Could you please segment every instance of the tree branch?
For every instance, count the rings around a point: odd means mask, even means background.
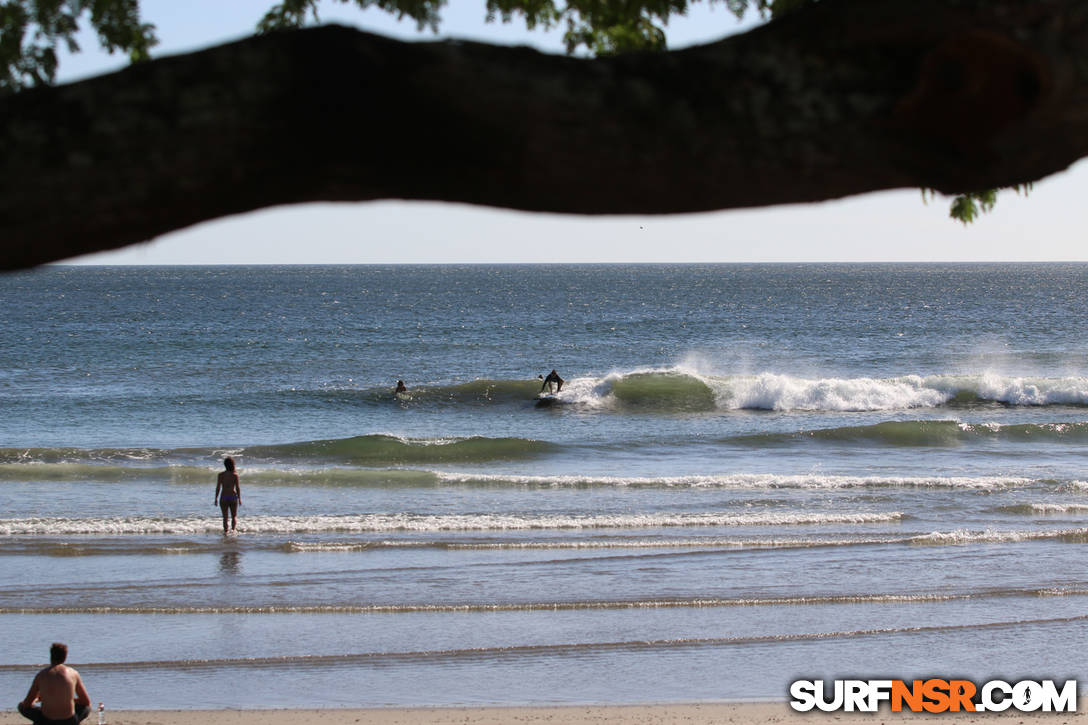
[[[280,204],[398,198],[451,201],[519,209],[584,214],[663,214],[813,201],[890,188],[927,187],[951,193],[1029,182],[1065,168],[1088,152],[1085,25],[1088,9],[1081,0],[823,0],[810,8],[739,36],[692,49],[587,60],[545,55],[532,50],[461,42],[405,43],[334,26],[264,35],[194,53],[157,60],[84,82],[23,92],[0,99],[0,236],[4,269],[19,268],[134,243],[206,220]]]

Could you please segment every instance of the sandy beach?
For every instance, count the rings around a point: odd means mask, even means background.
[[[108,725],[188,725],[213,722],[217,725],[333,725],[363,723],[378,725],[533,725],[539,724],[594,725],[609,723],[628,725],[707,725],[727,723],[771,723],[817,725],[860,723],[893,723],[901,719],[914,723],[972,723],[992,721],[1011,722],[1020,725],[1074,723],[1088,723],[1088,702],[1081,698],[1077,713],[974,713],[923,715],[908,713],[796,713],[785,703],[685,704],[596,706],[329,709],[227,710],[138,710],[109,712]],[[27,721],[13,711],[0,715],[0,725],[21,725]],[[94,725],[96,716],[93,712],[86,722]]]

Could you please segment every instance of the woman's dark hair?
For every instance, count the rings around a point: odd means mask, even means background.
[[[235,464],[233,458],[228,456],[224,460],[224,465],[226,470],[231,472],[235,472]]]

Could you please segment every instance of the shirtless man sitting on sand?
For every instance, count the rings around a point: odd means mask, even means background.
[[[67,645],[60,643],[52,643],[50,650],[51,665],[38,672],[25,699],[17,705],[19,712],[37,725],[77,725],[89,715],[91,701],[78,672],[74,669],[64,665],[67,655]],[[40,707],[34,707],[35,700],[40,700]]]

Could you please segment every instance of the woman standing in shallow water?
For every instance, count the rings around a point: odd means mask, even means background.
[[[236,524],[237,508],[241,505],[239,477],[235,471],[235,464],[232,458],[228,456],[224,460],[225,471],[218,473],[215,495],[215,503],[221,507],[224,534],[228,532],[228,510],[230,514],[230,530],[236,530]]]

